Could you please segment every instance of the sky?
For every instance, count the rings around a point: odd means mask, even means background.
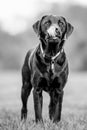
[[[85,5],[83,6],[87,5],[87,1],[85,0],[44,0],[47,2],[52,3],[53,2],[64,3],[68,2],[69,3],[78,4]]]
[[[28,24],[28,19],[30,20],[35,18],[35,17],[40,11],[44,10],[49,7],[50,7],[50,4],[49,3],[57,2],[60,3],[72,3],[77,4],[75,3],[80,4],[85,6],[87,5],[87,1],[85,0],[73,0],[73,3],[72,0],[0,0],[0,24],[1,29],[5,29],[4,30],[9,32],[9,33],[14,35],[15,34],[22,32],[26,29],[29,23]]]

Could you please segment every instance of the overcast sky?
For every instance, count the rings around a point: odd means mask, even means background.
[[[66,3],[71,3],[75,4],[76,3],[86,6],[87,4],[87,0],[73,0],[73,2],[70,0],[0,0],[0,22],[2,26],[1,25],[2,29],[3,29],[11,33],[11,34],[15,34],[25,30],[27,27],[27,20],[25,19],[29,18],[31,19],[33,18],[41,11],[45,9],[51,5],[48,4],[53,2]]]
[[[77,3],[83,5],[87,5],[87,0],[44,0],[44,1],[52,3],[53,2],[66,3],[66,2],[75,3],[76,4]]]

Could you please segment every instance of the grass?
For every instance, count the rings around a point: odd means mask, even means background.
[[[25,125],[23,123],[21,126],[20,118],[20,114],[16,112],[7,111],[5,110],[1,110],[0,115],[0,130],[87,130],[87,113],[85,113],[78,115],[76,113],[76,115],[72,113],[73,114],[68,114],[62,115],[62,118],[60,122],[56,124],[52,123],[52,121],[51,121],[47,118],[45,116],[44,120],[44,124],[39,123],[37,124],[35,123],[34,118],[29,118],[28,116],[28,118]]]
[[[71,74],[64,90],[65,94],[64,95],[63,107],[62,114],[62,118],[60,122],[56,124],[52,123],[53,122],[49,120],[48,116],[48,112],[49,98],[48,94],[44,93],[43,94],[43,100],[44,98],[43,105],[43,117],[44,125],[40,123],[36,124],[34,119],[35,119],[34,115],[33,100],[32,92],[31,94],[28,101],[28,116],[27,120],[25,124],[24,123],[20,121],[21,99],[20,101],[21,80],[21,78],[20,73],[7,72],[8,73],[0,73],[0,130],[87,130],[87,73]]]

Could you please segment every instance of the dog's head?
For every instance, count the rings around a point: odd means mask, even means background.
[[[61,43],[64,38],[65,40],[65,36],[67,39],[71,34],[73,31],[73,26],[69,23],[67,22],[65,18],[60,16],[59,16],[48,15],[44,16],[33,25],[34,30],[38,35],[41,39],[43,39],[45,45],[43,46],[48,46],[48,44],[50,48],[50,46],[54,47],[53,46],[57,47],[55,46],[60,46]]]

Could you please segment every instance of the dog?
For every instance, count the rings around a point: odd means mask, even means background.
[[[33,28],[40,40],[40,42],[36,48],[29,50],[25,58],[25,59],[22,70],[22,84],[23,84],[21,92],[22,105],[21,114],[21,120],[26,120],[27,116],[27,104],[28,96],[29,96],[32,89],[33,87],[34,110],[35,108],[35,120],[36,122],[41,121],[43,121],[42,114],[43,101],[43,97],[42,94],[43,90],[48,93],[50,97],[49,112],[49,118],[54,122],[59,122],[61,118],[61,114],[63,97],[64,92],[63,90],[65,85],[67,81],[69,71],[68,67],[68,63],[66,55],[64,51],[64,44],[66,40],[71,34],[72,33],[74,28],[71,24],[67,22],[65,18],[61,16],[49,15],[45,15],[33,25]]]

